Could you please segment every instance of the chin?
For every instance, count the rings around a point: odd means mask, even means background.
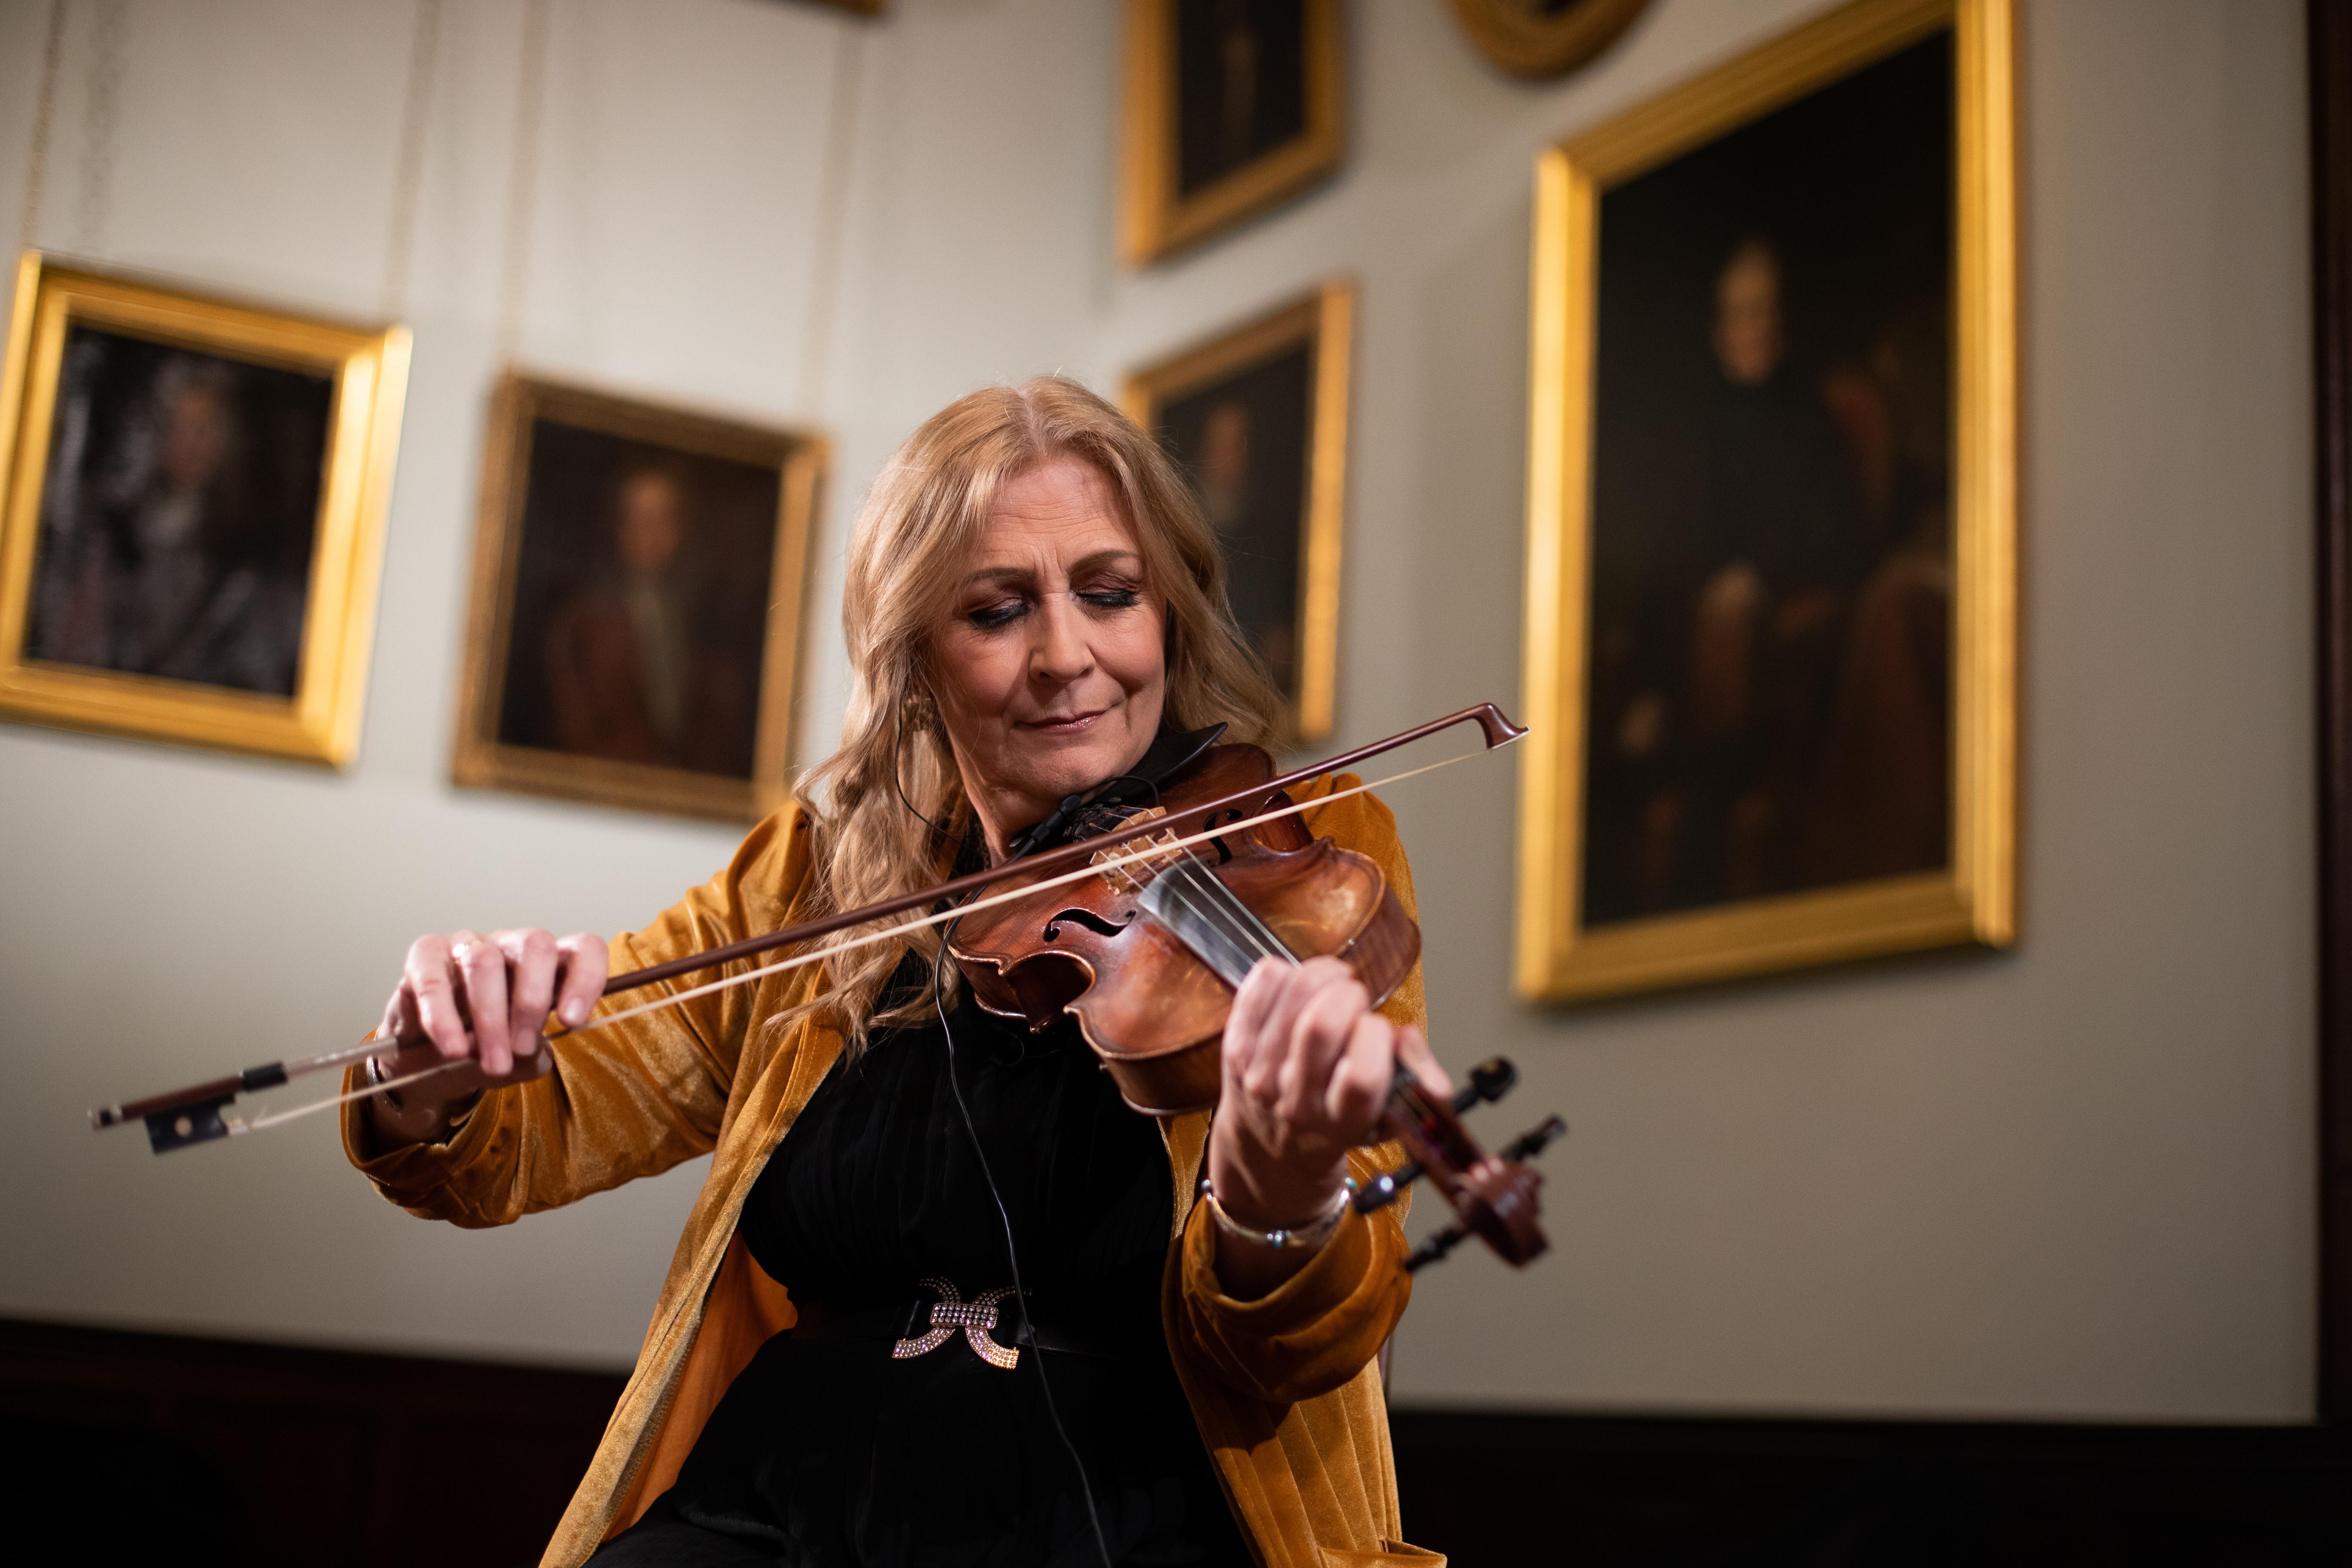
[[[1030,789],[1038,795],[1057,797],[1091,787],[1128,766],[1131,737],[1089,735],[1065,737],[1027,736],[1020,772],[1027,776]]]
[[[1121,753],[1091,747],[1084,751],[1037,758],[1030,771],[1034,791],[1041,796],[1055,797],[1087,789],[1119,771],[1125,760]]]
[[[1035,799],[1055,801],[1070,794],[1087,790],[1129,768],[1148,747],[1156,731],[1158,703],[1140,704],[1132,701],[1107,703],[1096,721],[1076,731],[1058,732],[1033,729],[1014,719],[998,731],[997,775]]]

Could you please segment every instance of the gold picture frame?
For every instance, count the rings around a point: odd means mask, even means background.
[[[1209,0],[1127,0],[1120,247],[1125,261],[1137,268],[1171,255],[1285,201],[1336,172],[1345,154],[1347,109],[1339,0],[1299,0],[1301,32],[1292,61],[1288,40],[1233,39],[1226,49],[1186,51],[1187,28],[1206,26],[1209,18],[1193,15]],[[1203,58],[1221,62],[1213,100]]]
[[[1652,0],[1574,0],[1563,8],[1543,12],[1520,0],[1451,0],[1456,20],[1482,56],[1502,71],[1533,80],[1553,79],[1570,73],[1605,52],[1647,8]]]
[[[1312,294],[1129,374],[1121,399],[1129,416],[1171,448],[1199,484],[1231,563],[1238,541],[1268,534],[1265,572],[1278,581],[1295,572],[1296,594],[1253,615],[1243,563],[1234,563],[1234,599],[1244,630],[1256,638],[1289,702],[1291,739],[1307,742],[1327,737],[1334,728],[1355,284],[1343,278],[1325,282]],[[1296,424],[1297,443],[1252,439],[1252,426],[1282,431]],[[1217,454],[1227,454],[1229,504],[1220,505]],[[1214,448],[1204,466],[1202,447]]]
[[[1523,999],[1564,1002],[1952,944],[2005,947],[2015,938],[2017,285],[2011,0],[1860,0],[1539,155],[1533,253],[1526,700],[1535,731],[1523,756],[1515,984]],[[1594,661],[1597,374],[1603,196],[1940,35],[1948,52],[1950,95],[1947,344],[1949,570],[1945,856],[1941,868],[1588,925],[1588,720]]]
[[[396,456],[409,354],[406,328],[353,326],[188,290],[173,283],[62,266],[30,249],[18,259],[0,405],[0,718],[345,766],[359,744],[386,507]],[[149,550],[128,543],[145,529]]]
[[[457,784],[736,822],[757,819],[786,799],[810,540],[831,446],[813,434],[509,372],[492,394],[452,775]]]

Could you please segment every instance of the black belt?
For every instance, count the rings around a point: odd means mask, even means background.
[[[893,1342],[893,1359],[908,1359],[929,1353],[960,1335],[975,1353],[994,1366],[1009,1369],[1016,1364],[1022,1347],[1110,1359],[1133,1358],[1144,1348],[1133,1335],[1120,1336],[1063,1324],[1039,1324],[1022,1308],[1010,1287],[985,1291],[967,1302],[952,1281],[926,1278],[912,1299],[840,1307],[818,1300],[796,1304],[799,1315],[790,1334],[797,1339],[838,1335]]]

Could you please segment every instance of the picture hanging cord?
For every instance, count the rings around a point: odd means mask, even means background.
[[[406,309],[428,114],[436,63],[443,0],[418,0],[395,174],[381,312],[389,322],[402,319]]]
[[[52,0],[44,46],[17,247],[20,251],[35,247],[43,202],[57,86],[62,55],[67,0]]]
[[[117,161],[120,93],[127,34],[128,0],[99,0],[95,9],[89,82],[84,104],[81,184],[77,205],[73,243],[77,251],[95,257],[102,252]]]
[[[443,0],[419,0],[395,179],[383,297],[383,315],[395,320],[404,312],[429,100],[436,65]],[[92,146],[85,152],[84,184],[77,212],[78,242],[84,250],[95,251],[110,192],[117,89],[121,79],[125,9],[121,0],[103,0],[98,15],[91,84],[84,124]],[[68,0],[52,0],[46,31],[19,228],[18,250],[36,247],[43,207]]]
[[[866,27],[854,20],[839,25],[824,157],[814,237],[808,300],[803,330],[802,380],[797,404],[803,416],[814,419],[823,397],[835,311]]]
[[[527,0],[517,94],[516,128],[503,247],[499,302],[495,341],[497,359],[501,364],[511,361],[519,350],[530,240],[548,47],[550,11],[548,0]]]

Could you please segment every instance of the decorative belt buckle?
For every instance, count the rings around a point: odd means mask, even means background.
[[[953,1282],[934,1277],[918,1280],[919,1287],[935,1291],[940,1298],[929,1307],[929,1328],[922,1335],[896,1341],[891,1352],[893,1359],[908,1359],[926,1354],[949,1341],[961,1328],[971,1349],[990,1364],[1007,1371],[1016,1365],[1021,1350],[996,1343],[990,1332],[998,1323],[1000,1303],[1015,1293],[1008,1287],[989,1290],[967,1304]]]

